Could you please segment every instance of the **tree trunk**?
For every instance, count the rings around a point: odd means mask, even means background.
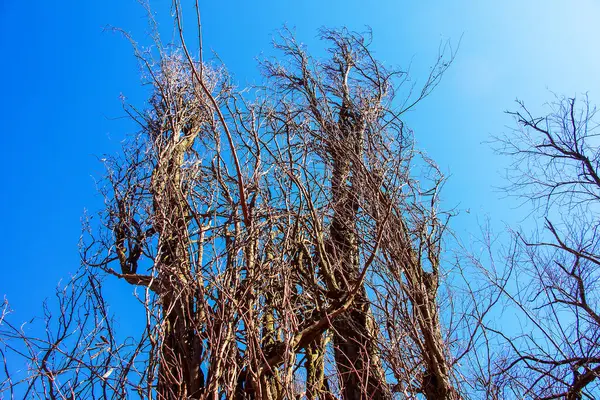
[[[159,353],[161,357],[159,367],[157,394],[158,399],[183,399],[199,397],[200,392],[204,385],[204,378],[200,364],[202,349],[197,325],[199,317],[195,312],[193,286],[189,281],[192,277],[189,252],[188,212],[186,197],[182,189],[181,172],[186,146],[192,145],[189,137],[182,139],[175,134],[170,146],[166,146],[159,154],[159,159],[152,178],[155,227],[159,235],[157,260],[158,278],[162,287],[160,292],[164,321],[164,332]]]
[[[329,249],[329,259],[334,263],[334,277],[338,287],[348,296],[351,291],[358,290],[353,303],[345,314],[341,315],[333,320],[333,340],[335,348],[334,352],[344,400],[358,400],[366,398],[377,400],[386,400],[391,398],[377,353],[376,335],[371,331],[369,302],[363,282],[359,282],[360,276],[359,248],[357,239],[358,195],[352,182],[357,178],[352,169],[353,160],[360,160],[362,149],[363,124],[350,114],[348,103],[344,102],[340,114],[338,129],[340,136],[334,139],[334,144],[331,150],[334,165],[332,177],[332,198],[334,213],[330,230],[331,242]]]

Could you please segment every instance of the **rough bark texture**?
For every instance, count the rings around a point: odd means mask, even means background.
[[[377,348],[375,333],[371,331],[369,303],[364,284],[360,279],[361,269],[356,225],[359,204],[358,187],[355,181],[357,166],[353,164],[362,159],[363,139],[365,127],[360,115],[353,115],[350,109],[349,100],[345,99],[341,109],[338,126],[334,134],[338,135],[330,151],[333,162],[332,181],[332,199],[334,214],[330,230],[331,244],[329,251],[330,260],[335,260],[335,279],[338,287],[346,293],[357,291],[354,302],[346,312],[333,320],[333,337],[335,358],[342,386],[343,398],[347,400],[359,400],[367,396],[375,400],[391,399],[391,395],[376,354]]]
[[[152,178],[152,188],[155,220],[154,225],[158,235],[157,278],[165,286],[160,296],[164,321],[164,336],[162,341],[157,393],[158,399],[181,399],[198,397],[204,384],[204,378],[200,363],[202,356],[201,340],[195,330],[199,316],[194,303],[194,293],[189,292],[193,287],[189,282],[193,277],[190,263],[188,222],[190,217],[186,196],[183,191],[182,170],[185,152],[189,150],[198,132],[197,125],[184,130],[167,132],[157,137],[157,162]]]

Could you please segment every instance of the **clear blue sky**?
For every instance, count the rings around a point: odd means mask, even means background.
[[[445,206],[472,210],[457,217],[454,228],[463,235],[477,232],[477,219],[488,215],[500,230],[505,222],[517,224],[521,212],[513,210],[514,202],[504,199],[493,187],[503,185],[502,170],[508,160],[493,155],[485,141],[493,134],[502,134],[512,122],[502,111],[515,108],[513,101],[517,96],[537,111],[553,96],[549,91],[573,96],[589,91],[591,100],[600,102],[599,60],[600,2],[591,0],[469,1],[326,1],[256,1],[201,1],[205,48],[216,51],[241,85],[258,81],[255,57],[270,50],[271,37],[284,23],[297,29],[298,37],[315,51],[323,48],[315,39],[317,28],[343,26],[362,31],[365,25],[373,27],[375,56],[389,64],[405,67],[412,63],[413,78],[422,79],[436,56],[439,43],[449,39],[455,44],[463,37],[456,61],[432,96],[407,117],[421,148],[434,158],[450,178],[443,196]],[[78,244],[83,210],[97,211],[102,204],[93,177],[101,177],[102,168],[98,157],[118,151],[119,141],[136,127],[124,120],[119,98],[121,92],[134,104],[141,105],[145,97],[129,44],[122,37],[102,30],[108,24],[130,31],[140,42],[147,43],[144,10],[133,0],[78,1],[0,0],[0,77],[3,83],[0,98],[0,173],[2,181],[0,196],[0,269],[0,295],[7,295],[20,320],[39,312],[40,301],[51,294],[56,284],[79,267]],[[165,33],[169,36],[168,0],[154,5]],[[131,288],[116,285],[128,294]]]

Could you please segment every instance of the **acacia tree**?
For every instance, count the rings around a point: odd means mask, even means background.
[[[75,289],[103,311],[97,273],[114,276],[142,289],[146,323],[140,336],[120,343],[105,312],[95,319],[92,331],[85,322],[78,325],[79,337],[55,340],[50,327],[48,339],[36,342],[11,324],[3,336],[5,350],[21,352],[9,339],[22,339],[36,362],[41,348],[49,354],[22,378],[30,393],[52,398],[127,397],[135,393],[144,398],[175,399],[188,398],[267,399],[292,398],[325,399],[458,398],[461,387],[453,372],[455,364],[438,302],[441,273],[441,244],[448,216],[438,210],[438,191],[444,179],[433,163],[414,149],[412,134],[400,117],[429,94],[451,62],[440,56],[425,84],[418,91],[406,90],[407,73],[388,69],[375,60],[369,48],[371,36],[345,30],[322,30],[319,35],[330,45],[326,59],[313,59],[287,30],[276,43],[284,61],[266,60],[261,64],[267,83],[250,99],[235,88],[224,70],[194,58],[184,41],[180,5],[174,3],[178,45],[163,46],[156,34],[154,54],[134,47],[152,91],[146,110],[126,109],[142,130],[125,144],[122,155],[108,159],[104,194],[106,207],[99,215],[100,225],[87,224],[82,245],[83,277],[94,284],[72,284]],[[17,383],[7,369],[4,387],[13,389]],[[103,363],[94,366],[100,344]],[[423,170],[419,177],[410,174],[417,166]]]
[[[515,234],[515,244],[508,259],[508,268],[513,275],[514,289],[502,289],[507,298],[519,309],[527,331],[517,336],[495,330],[505,341],[509,355],[497,369],[497,375],[516,396],[544,399],[595,399],[600,391],[600,300],[598,287],[600,262],[598,205],[600,198],[600,149],[596,111],[586,98],[578,103],[574,98],[558,98],[547,116],[534,117],[521,102],[519,111],[511,112],[519,126],[515,132],[498,140],[500,151],[513,157],[514,162],[509,177],[513,183],[509,190],[532,202],[543,221],[543,228],[534,237],[518,230]]]

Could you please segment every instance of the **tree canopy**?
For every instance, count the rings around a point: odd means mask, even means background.
[[[85,218],[80,249],[82,266],[72,280],[57,291],[57,305],[45,307],[41,332],[33,335],[12,320],[7,303],[0,317],[0,358],[5,362],[0,381],[1,395],[29,398],[284,399],[416,399],[593,398],[598,391],[600,323],[597,284],[598,251],[599,147],[594,109],[588,100],[558,97],[546,115],[536,118],[521,102],[513,113],[515,130],[495,140],[496,151],[513,159],[507,192],[532,203],[542,223],[535,234],[515,228],[507,245],[498,253],[485,230],[481,234],[487,258],[473,251],[451,231],[453,210],[442,210],[439,196],[446,180],[436,162],[419,150],[405,116],[434,90],[456,57],[450,43],[443,46],[424,83],[415,86],[407,71],[394,69],[377,60],[372,51],[372,33],[324,28],[318,32],[326,51],[317,58],[286,28],[273,41],[278,56],[259,61],[263,84],[240,89],[222,64],[203,57],[199,6],[196,2],[198,36],[183,29],[181,5],[173,2],[174,42],[164,44],[151,18],[153,48],[143,49],[127,34],[150,91],[144,105],[125,104],[126,113],[140,128],[124,142],[120,153],[105,159],[106,174],[99,188],[105,207],[96,214]],[[121,280],[134,287],[144,321],[134,336],[121,335],[102,289],[107,279]],[[522,325],[518,328],[504,326],[506,309]],[[198,45],[190,45],[189,37],[199,37]]]

